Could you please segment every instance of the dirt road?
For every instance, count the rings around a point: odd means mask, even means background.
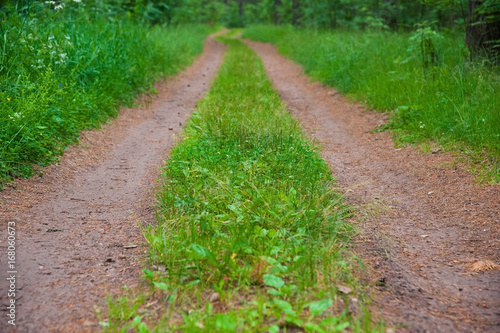
[[[323,156],[333,169],[347,198],[360,211],[353,220],[362,232],[352,247],[371,268],[369,281],[374,287],[373,311],[378,312],[398,332],[500,332],[500,270],[473,272],[470,265],[486,259],[500,265],[500,191],[498,186],[478,186],[469,172],[456,166],[453,156],[436,151],[428,155],[410,147],[396,149],[389,133],[372,133],[373,129],[387,120],[384,115],[366,111],[360,106],[349,102],[333,90],[308,81],[301,68],[277,54],[273,46],[257,43],[250,43],[262,58],[270,78],[294,115],[323,146]],[[206,91],[222,60],[224,47],[208,39],[203,55],[182,74],[157,86],[158,96],[153,97],[148,108],[124,109],[116,120],[102,130],[83,133],[80,146],[71,148],[58,165],[45,168],[44,177],[17,181],[0,194],[0,222],[5,237],[7,221],[15,221],[17,230],[17,297],[16,308],[18,332],[78,332],[98,329],[98,321],[93,306],[102,306],[107,294],[117,294],[125,284],[132,289],[139,283],[145,248],[137,221],[147,223],[155,217],[152,209],[154,180],[178,133],[197,102]],[[6,256],[0,256],[0,284],[2,292],[2,311],[6,311]],[[0,331],[10,331],[5,321],[0,321]],[[6,247],[2,241],[0,250],[5,253]]]
[[[426,154],[410,147],[396,149],[390,133],[371,133],[375,128],[386,121],[386,117],[349,102],[335,91],[318,83],[310,83],[300,67],[277,54],[276,49],[270,45],[251,42],[251,46],[262,58],[269,77],[294,115],[323,147],[322,156],[332,168],[349,202],[360,208],[360,213],[355,219],[363,233],[353,248],[373,270],[371,283],[379,285],[372,309],[382,315],[399,332],[500,332],[500,269],[473,273],[467,266],[486,259],[500,265],[500,186],[478,186],[471,174],[455,166],[453,156],[441,153]]]
[[[188,68],[176,77],[156,85],[158,95],[147,102],[150,106],[121,110],[119,117],[101,130],[82,133],[80,146],[71,148],[61,159],[60,164],[45,168],[44,177],[16,181],[0,194],[0,211],[3,239],[7,239],[7,221],[15,221],[17,229],[17,293],[16,298],[17,332],[73,332],[92,331],[99,328],[94,306],[105,307],[106,294],[115,294],[125,285],[132,288],[139,283],[145,250],[143,237],[137,221],[146,223],[154,218],[152,189],[159,174],[159,169],[175,141],[175,136],[180,130],[198,101],[208,89],[210,82],[215,75],[223,58],[224,46],[208,38],[202,55]],[[6,254],[0,257],[0,282],[2,293],[2,319],[0,325],[0,332],[16,331],[5,321],[7,305]],[[2,241],[1,253],[6,253],[6,244]]]

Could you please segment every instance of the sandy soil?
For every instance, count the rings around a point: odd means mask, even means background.
[[[145,255],[144,239],[137,222],[146,223],[154,218],[152,204],[154,200],[153,189],[159,170],[183,125],[198,101],[207,90],[222,61],[225,47],[210,38],[205,43],[204,53],[186,70],[174,78],[156,85],[158,96],[144,97],[142,105],[149,106],[121,110],[118,118],[98,131],[88,131],[81,134],[80,146],[71,147],[61,159],[59,164],[44,168],[44,177],[16,181],[0,194],[0,222],[2,226],[2,239],[7,239],[7,221],[15,221],[17,229],[17,332],[73,332],[92,331],[99,328],[94,306],[105,308],[106,295],[117,294],[124,285],[133,288],[140,283],[141,270]],[[6,275],[7,259],[4,254],[0,258],[1,313],[0,332],[16,331],[6,323],[7,287]],[[6,253],[6,243],[2,241],[0,251]]]
[[[371,268],[370,281],[375,291],[373,308],[398,332],[500,332],[500,270],[473,272],[467,267],[481,260],[488,260],[500,265],[500,186],[478,186],[471,174],[456,165],[453,156],[436,151],[427,154],[410,147],[396,149],[390,133],[371,133],[377,126],[387,121],[386,116],[365,109],[348,101],[334,90],[309,81],[299,66],[279,55],[272,45],[250,42],[250,46],[261,56],[270,79],[293,114],[322,146],[322,155],[332,168],[349,202],[361,209],[353,221],[358,223],[362,233],[357,239],[353,248]]]

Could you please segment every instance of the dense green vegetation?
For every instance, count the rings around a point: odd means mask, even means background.
[[[402,32],[412,31],[423,25],[444,31],[457,30],[466,32],[465,40],[471,59],[480,61],[485,58],[498,64],[500,60],[500,2],[496,0],[400,0],[396,1],[374,0],[217,0],[210,1],[199,0],[142,0],[137,3],[149,3],[156,8],[162,8],[166,17],[175,17],[196,22],[218,22],[229,27],[242,27],[254,24],[265,24],[288,25],[313,29],[374,30],[372,29]],[[121,0],[126,4],[129,0]]]
[[[353,318],[346,312],[339,286],[348,285],[356,289],[349,256],[342,249],[352,230],[343,220],[347,213],[340,196],[333,191],[334,182],[327,167],[280,100],[267,78],[261,62],[255,53],[238,40],[223,39],[231,46],[217,78],[187,125],[181,142],[172,150],[163,174],[164,183],[158,195],[158,225],[145,228],[145,236],[151,247],[150,257],[153,264],[163,268],[158,272],[145,271],[166,311],[166,318],[149,326],[161,330],[191,332],[276,332],[286,327],[300,327],[309,332],[340,332],[349,327],[355,332],[373,330],[368,313]],[[141,318],[134,309],[138,305],[129,305],[127,311],[122,311],[124,299],[111,303],[109,321],[104,325],[112,331],[118,328],[145,327],[148,317]],[[216,291],[220,300],[212,305],[208,299]]]
[[[450,28],[456,25],[464,25],[467,17],[467,0],[406,0],[394,1],[372,0],[222,0],[207,1],[203,0],[115,0],[115,3],[122,4],[122,10],[130,10],[134,4],[133,9],[156,21],[179,22],[217,22],[230,27],[241,27],[249,24],[262,23],[289,24],[312,28],[330,29],[343,28],[349,29],[356,28],[376,28],[385,27],[389,29],[402,30],[413,29],[414,25],[423,21],[434,22],[439,26]],[[481,6],[482,11],[495,5]]]
[[[211,29],[201,25],[170,27],[151,26],[125,17],[113,16],[108,18],[107,10],[87,3],[71,1],[59,3],[42,2],[23,7],[5,6],[0,11],[0,183],[14,176],[31,176],[34,164],[44,165],[52,163],[68,144],[76,141],[81,130],[97,126],[108,118],[116,115],[120,104],[129,103],[141,91],[152,91],[152,83],[155,79],[173,74],[189,63],[202,49],[202,42]]]
[[[425,26],[413,33],[367,32],[315,31],[272,26],[254,26],[245,30],[244,37],[276,44],[281,52],[302,65],[308,75],[349,95],[375,109],[389,112],[391,120],[387,127],[394,130],[399,142],[421,142],[429,139],[467,151],[477,158],[485,153],[497,162],[500,156],[500,74],[489,63],[472,63],[467,60],[467,51],[463,45],[463,37],[452,34],[443,35]],[[497,175],[500,170],[493,170]]]

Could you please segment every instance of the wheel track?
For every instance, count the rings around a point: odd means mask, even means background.
[[[385,287],[375,291],[373,311],[377,312],[394,327],[410,325],[396,330],[399,332],[500,332],[500,271],[490,271],[474,274],[466,270],[467,264],[481,259],[489,259],[500,265],[500,190],[498,186],[478,186],[468,171],[454,167],[454,157],[445,153],[425,154],[411,147],[395,149],[390,133],[372,132],[380,125],[387,121],[386,116],[372,111],[366,112],[363,107],[348,101],[334,90],[315,82],[311,83],[300,67],[277,53],[274,46],[255,42],[247,42],[262,58],[269,77],[292,113],[322,146],[322,156],[332,168],[349,202],[359,207],[361,212],[352,222],[359,224],[362,233],[353,248],[372,269],[371,285],[378,281],[385,283]]]
[[[208,89],[222,61],[224,46],[210,38],[205,42],[203,54],[189,67],[175,77],[156,85],[158,96],[142,98],[147,107],[123,109],[118,117],[100,131],[90,131],[82,133],[79,146],[73,147],[62,157],[60,163],[44,169],[44,177],[16,181],[0,194],[2,227],[9,221],[15,221],[18,229],[17,250],[17,332],[79,332],[96,330],[99,326],[94,306],[105,308],[106,294],[116,295],[125,284],[132,289],[139,284],[145,249],[143,236],[137,222],[147,223],[155,219],[152,205],[154,201],[153,189],[162,164],[176,140],[177,135],[195,107],[196,103]],[[3,254],[0,258],[2,293],[2,306],[9,301],[4,292],[7,258]],[[0,324],[0,332],[10,331],[5,319]],[[128,245],[137,245],[137,248],[123,248]],[[7,248],[2,240],[2,253]]]

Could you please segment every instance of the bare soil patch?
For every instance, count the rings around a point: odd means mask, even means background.
[[[455,163],[455,156],[435,150],[434,154],[424,153],[411,147],[395,148],[390,132],[377,133],[371,132],[387,120],[385,115],[371,111],[350,102],[334,90],[309,80],[300,67],[277,53],[274,46],[255,42],[247,42],[261,57],[271,80],[293,114],[322,146],[322,156],[330,164],[349,202],[360,208],[359,213],[354,219],[362,231],[353,248],[370,268],[370,282],[375,292],[372,309],[377,312],[398,332],[500,332],[500,272],[497,268],[500,262],[500,186],[479,186],[469,172]]]
[[[148,223],[154,219],[153,203],[154,199],[153,191],[159,170],[183,125],[198,101],[207,90],[222,61],[224,46],[209,38],[205,44],[203,54],[188,68],[174,78],[156,84],[157,96],[143,98],[143,107],[123,109],[118,117],[100,130],[81,133],[80,145],[71,147],[61,159],[60,163],[43,169],[44,177],[16,181],[0,194],[0,220],[5,240],[8,221],[15,221],[17,228],[17,332],[80,332],[96,330],[99,326],[93,306],[105,307],[106,295],[117,295],[125,284],[132,289],[139,284],[145,249],[144,240],[137,222]],[[2,296],[0,331],[10,331],[5,314],[7,302],[6,254],[0,257],[0,280]],[[6,244],[2,241],[1,252],[6,253]]]

